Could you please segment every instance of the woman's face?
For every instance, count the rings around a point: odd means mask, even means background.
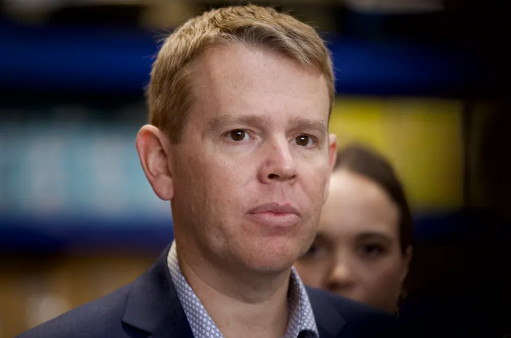
[[[330,194],[322,210],[319,231],[309,251],[296,262],[295,266],[305,284],[314,287],[324,289],[389,312],[395,312],[403,281],[406,276],[411,255],[411,247],[404,256],[400,248],[399,233],[399,208],[379,185],[366,177],[341,169],[332,174],[330,186]]]

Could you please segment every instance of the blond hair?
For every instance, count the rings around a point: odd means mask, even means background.
[[[166,132],[171,142],[178,143],[185,125],[192,100],[191,90],[194,66],[194,61],[208,48],[225,43],[242,43],[270,49],[281,53],[307,67],[315,67],[325,76],[330,94],[330,109],[334,98],[334,78],[330,54],[323,41],[312,27],[286,14],[280,13],[273,9],[252,5],[227,7],[209,11],[189,20],[168,37],[160,50],[152,68],[151,77],[147,92],[149,111],[149,123]]]

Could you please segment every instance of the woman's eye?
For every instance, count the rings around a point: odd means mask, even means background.
[[[362,251],[363,255],[373,257],[379,256],[384,253],[384,249],[381,245],[369,244],[368,245],[364,245],[362,248]]]
[[[247,136],[248,138],[248,134],[246,131],[237,129],[239,130],[233,130],[228,133],[228,136],[233,140],[239,142],[237,141],[242,141],[246,139]]]
[[[326,253],[326,249],[320,245],[312,244],[308,251],[303,255],[303,258],[308,259],[313,259],[325,254]]]
[[[314,255],[318,250],[318,248],[314,245],[312,245],[307,252],[308,255]]]

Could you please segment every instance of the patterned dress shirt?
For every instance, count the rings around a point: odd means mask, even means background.
[[[172,280],[176,288],[177,294],[185,313],[195,338],[223,338],[222,334],[190,286],[181,271],[179,266],[176,245],[174,241],[168,254],[167,261]],[[291,272],[291,277],[288,296],[289,316],[288,324],[284,338],[319,338],[319,335],[310,303],[304,286],[297,273],[293,268]]]

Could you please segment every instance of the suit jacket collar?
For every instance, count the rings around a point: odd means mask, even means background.
[[[167,265],[167,258],[170,248],[170,244],[160,255],[155,265],[147,272],[132,283],[122,321],[125,323],[148,333],[148,338],[193,338],[193,334],[184,311],[180,302]],[[325,293],[306,287],[309,298],[314,314],[319,333],[321,338],[331,338],[338,337],[345,323],[340,314],[330,303]]]
[[[340,337],[340,333],[346,323],[345,322],[339,311],[332,306],[328,296],[325,292],[308,287],[306,287],[309,298],[314,314],[320,337],[323,338],[329,338]]]
[[[144,331],[153,334],[149,337],[156,338],[184,338],[188,337],[193,338],[193,335],[187,319],[178,297],[166,263],[170,244],[160,255],[156,263],[150,270],[132,283],[123,318],[123,322]]]

